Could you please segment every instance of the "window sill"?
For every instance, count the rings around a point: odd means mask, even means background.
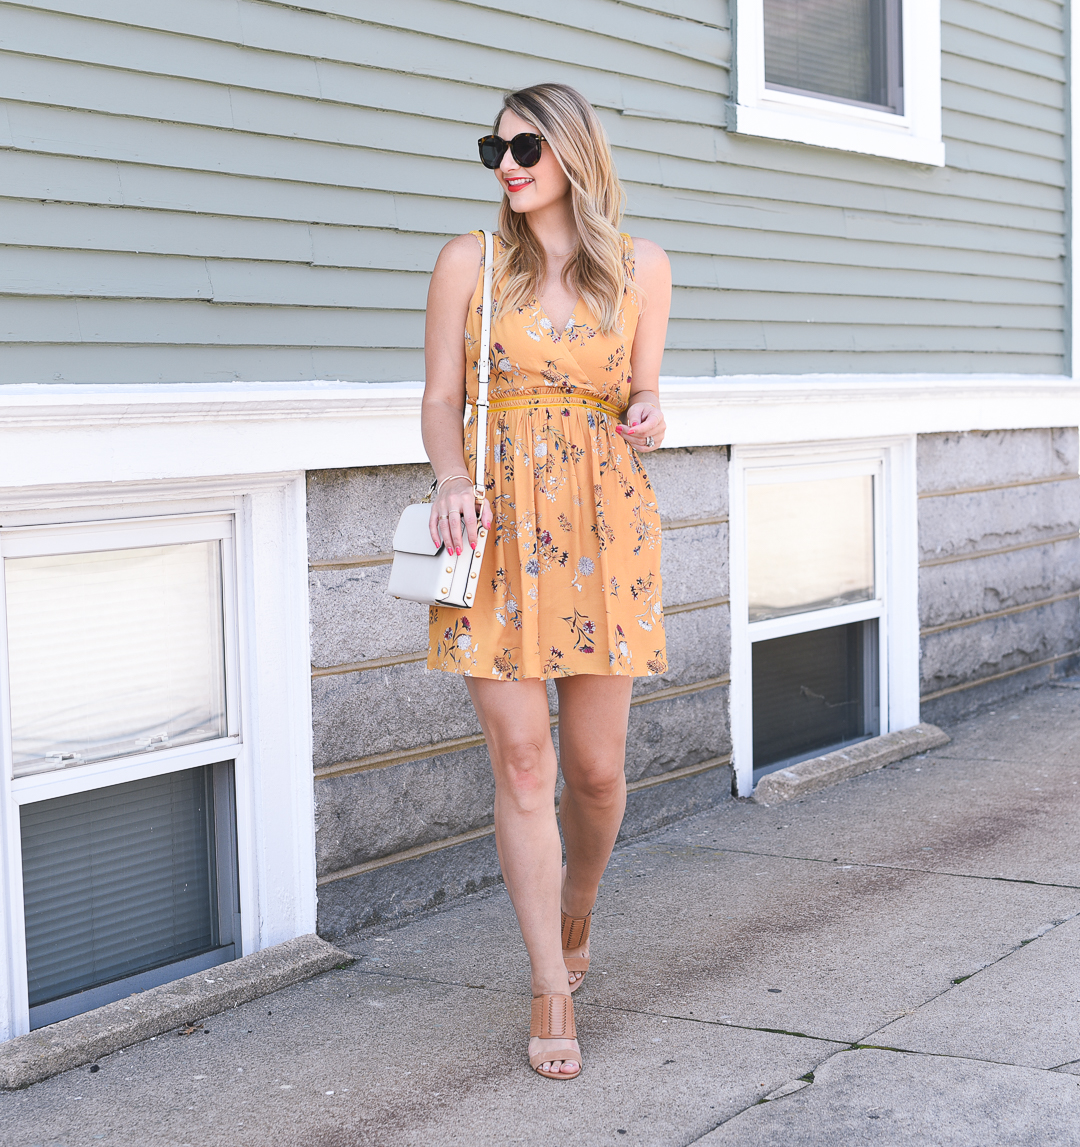
[[[940,138],[917,135],[908,118],[857,106],[779,92],[770,92],[754,105],[729,104],[729,130],[737,134],[802,143],[831,149],[883,157],[929,166],[945,166],[945,148]]]

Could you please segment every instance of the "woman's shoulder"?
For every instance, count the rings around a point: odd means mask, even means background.
[[[670,262],[666,251],[660,245],[647,238],[626,237],[632,246],[634,277],[648,293],[650,283],[655,287],[663,286],[665,282],[670,284],[671,274]]]
[[[476,283],[483,259],[482,235],[478,232],[459,235],[445,244],[439,254],[433,272],[433,286],[447,288],[455,292],[468,290],[469,295]]]
[[[444,245],[437,260],[437,266],[441,264],[448,268],[476,268],[482,259],[483,253],[483,241],[482,232],[475,231],[456,236]]]
[[[667,254],[660,245],[646,238],[625,236],[632,248],[637,268],[646,270],[670,265]]]

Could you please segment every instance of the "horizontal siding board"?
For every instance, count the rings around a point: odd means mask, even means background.
[[[321,380],[359,380],[378,382],[423,379],[423,353],[420,349],[327,347],[309,348],[216,345],[196,346],[161,344],[147,346],[83,343],[73,340],[65,344],[6,344],[0,357],[0,383],[118,383],[173,382],[217,383],[248,379],[264,381]]]
[[[205,261],[200,259],[149,257],[130,254],[6,247],[0,249],[0,295],[45,295],[154,298],[163,299],[212,299],[213,292]]]
[[[963,227],[948,243],[936,243],[937,233],[949,224],[904,219],[879,212],[846,212],[841,218],[824,218],[811,207],[804,212],[814,223],[800,228],[801,204],[793,204],[790,212],[765,221],[751,212],[731,212],[732,219],[722,207],[715,213],[714,225],[705,231],[696,219],[658,219],[656,212],[634,212],[625,225],[647,220],[650,226],[649,238],[660,242],[658,235],[663,235],[663,246],[671,250],[764,259],[777,258],[849,265],[914,268],[957,274],[987,274],[1062,283],[1062,270],[1057,264],[1065,250],[1062,235],[1030,234],[1030,244],[1014,241],[984,250],[966,244],[964,262],[957,263],[955,249],[964,243]]]
[[[971,173],[1009,178],[1022,171],[1027,178],[1037,182],[1043,187],[1065,187],[1065,164],[1061,161],[1047,160],[1037,156],[1006,151],[990,145],[952,138],[946,141],[946,162],[954,167]]]
[[[1013,127],[1018,124],[1028,124],[1032,129],[1063,137],[1066,123],[1064,109],[1046,106],[1028,101],[1019,100],[1010,93],[994,92],[965,83],[946,78],[942,82],[943,99],[949,114],[960,112],[983,117]]]
[[[632,42],[644,44],[651,43],[698,58],[726,60],[727,56],[717,50],[719,26],[715,21],[715,9],[711,19],[689,19],[673,20],[642,5],[629,5],[609,0],[548,0],[540,7],[532,0],[515,2],[503,0],[469,0],[465,12],[470,9],[483,20],[490,13],[506,14],[555,24],[560,27],[612,35],[613,24],[619,35]],[[433,0],[396,0],[403,10],[417,7],[419,19],[415,27],[424,29],[433,5]],[[366,0],[359,5],[338,5],[344,11],[354,11],[367,20],[375,10],[385,19],[386,6]]]
[[[1064,6],[1061,0],[1024,0],[1023,6],[1025,18],[1051,28],[1061,31],[1064,27]],[[1016,0],[978,0],[979,4],[983,7],[1014,14],[1016,7]]]
[[[904,350],[914,345],[925,351],[953,352],[957,350],[954,332],[950,328],[926,327],[902,330],[889,325],[867,326],[840,323],[828,324],[701,321],[675,319],[670,324],[668,345],[674,349],[818,351]],[[965,350],[1023,354],[1060,354],[1063,347],[1060,332],[979,330],[972,332]]]
[[[221,260],[207,263],[215,303],[248,303],[289,307],[298,298],[304,299],[307,306],[349,308],[355,312],[365,308],[394,312],[412,311],[423,315],[429,277],[427,273],[407,273],[378,270],[329,267],[314,267]]]
[[[859,297],[841,294],[781,292],[757,292],[745,289],[719,292],[681,288],[674,291],[671,314],[674,319],[718,319],[741,321],[821,323],[836,324],[836,316],[842,313],[845,323],[859,326],[880,324],[883,312],[889,314],[891,324],[903,326],[967,328],[981,320],[1001,329],[1057,331],[1059,319],[1057,308],[1053,306],[1003,304],[991,305],[963,300],[931,300],[868,295]]]
[[[1063,111],[1065,106],[1065,86],[1059,81],[1032,76],[980,60],[944,51],[941,56],[943,80],[961,83],[994,96],[1003,94],[1015,98],[1020,105],[1031,104]]]
[[[934,279],[917,270],[884,272],[871,267],[850,269],[810,262],[801,264],[776,260],[767,263],[752,259],[737,260],[675,253],[670,260],[677,285],[776,292],[816,293],[821,291],[855,297],[866,292],[877,297],[924,298],[1010,305],[1060,305],[1061,285],[1016,282],[975,275],[938,276]]]
[[[312,347],[319,346],[419,349],[423,344],[423,313],[418,311],[282,306],[252,306],[166,300],[86,298],[76,300],[0,297],[0,342],[69,342],[180,345],[184,344]]]
[[[682,188],[671,189],[623,180],[629,190],[631,209],[637,214],[724,227],[729,209],[734,223],[747,226],[747,221],[773,217],[782,219],[799,211],[813,212],[816,219],[841,211],[884,216],[895,220],[897,226],[929,224],[969,227],[985,232],[1012,230],[1021,236],[1034,231],[1062,240],[1062,194],[1058,191],[1053,194],[1053,207],[1023,207],[987,199],[976,200],[891,188],[868,188],[836,179],[830,183],[822,178],[774,177],[755,169],[747,170],[741,193],[701,191]],[[810,233],[826,233],[812,227]]]
[[[680,253],[740,257],[762,263],[774,259],[785,263],[806,262],[837,267],[862,267],[893,271],[914,270],[927,273],[928,279],[943,276],[990,276],[1060,284],[1063,280],[1063,271],[1058,258],[1034,258],[1013,254],[966,251],[963,262],[959,262],[954,251],[915,244],[875,242],[854,237],[839,241],[831,237],[792,233],[776,249],[762,250],[762,233],[730,227],[715,230],[705,242],[695,243],[693,230],[689,225],[665,227],[656,226],[648,237],[657,239],[662,234],[670,254]]]
[[[729,7],[726,0],[643,0],[621,0],[622,6],[639,7],[658,12],[662,12],[675,17],[707,24],[711,23],[722,28],[730,27]]]
[[[678,352],[665,354],[662,373],[689,376],[777,374],[785,375],[809,373],[908,373],[979,374],[999,372],[1025,374],[1051,374],[1060,370],[1060,356],[1056,354],[1040,355],[1025,355],[996,351],[984,353],[961,351],[934,352],[926,349],[905,347],[895,350],[812,351],[808,350],[728,351],[710,354],[706,351],[697,351],[684,355]]]
[[[1066,81],[1064,49],[1054,54],[1043,52],[996,38],[974,30],[948,22],[943,13],[941,40],[942,51],[983,60],[1015,72],[1062,83]]]
[[[858,188],[863,202],[850,201],[851,206],[877,206],[894,197],[897,191],[922,192],[940,199],[953,198],[994,201],[1017,206],[1063,209],[1060,187],[1047,185],[1013,172],[1009,178],[996,178],[947,167],[938,173],[885,160],[765,140],[750,139],[730,134],[717,142],[718,164],[692,166],[674,158],[661,157],[666,185],[689,190],[737,190],[743,194],[763,193],[767,198],[782,198],[776,192],[790,180],[796,183],[820,180],[821,195],[832,182],[841,185],[837,194],[844,195],[846,188]],[[636,170],[623,171],[623,167],[633,168],[636,154],[628,151],[620,156],[623,178],[637,179]],[[813,201],[817,198],[809,191],[797,195]]]
[[[33,248],[0,248],[0,295],[74,296],[91,298],[200,299],[221,303],[245,303],[288,306],[294,310],[297,298],[305,299],[305,306],[423,311],[428,274],[365,269],[316,267],[278,263],[60,250],[44,252]]]
[[[21,6],[46,11],[88,16],[115,23],[155,29],[159,31],[197,34],[243,43],[243,32],[240,3],[222,3],[218,0],[187,0],[146,4],[141,0],[21,0]]]
[[[1044,176],[1044,181],[1049,182],[1060,178],[1066,158],[1066,148],[1063,134],[1040,130],[1030,126],[1004,122],[996,118],[955,109],[946,109],[943,113],[943,129],[951,140],[978,144],[1015,156],[1017,162],[1026,164],[1029,157],[1062,166],[1041,168],[1031,174]]]
[[[110,251],[122,251],[218,258],[240,258],[309,263],[315,261],[311,230],[306,224],[267,219],[250,219],[134,209],[119,211],[112,208],[78,204],[6,199],[0,201],[0,244]],[[392,248],[383,244],[384,254],[389,255]],[[423,247],[426,258],[431,244]],[[348,235],[353,230],[341,228]]]
[[[1016,224],[1012,227],[990,226],[939,220],[845,209],[845,237],[872,239],[878,242],[908,243],[923,247],[1017,255],[1040,260],[1062,258],[1065,253],[1064,237],[1060,232],[1060,217],[1056,217],[1059,226],[1050,232]]]
[[[1020,45],[1046,55],[1063,57],[1065,53],[1059,9],[1057,25],[1050,25],[1030,17],[1029,0],[1024,0],[1024,14],[974,0],[949,0],[944,15],[949,23],[1001,41],[1007,45]]]
[[[319,60],[291,52],[252,51],[239,44],[218,41],[208,37],[166,35],[150,30],[32,9],[10,4],[0,4],[0,46],[5,52],[65,62],[117,69],[146,77],[158,76],[209,82],[215,86],[226,83],[317,98],[321,97]]]

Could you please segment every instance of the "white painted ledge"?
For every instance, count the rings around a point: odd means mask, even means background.
[[[0,386],[0,487],[171,479],[424,462],[419,423],[422,383],[367,384],[332,382],[275,383]],[[660,380],[668,428],[668,447],[805,442],[980,429],[1008,429],[1080,425],[1080,385],[1067,377],[1018,375],[758,375]]]
[[[995,375],[820,375],[790,376],[732,376],[719,379],[662,379],[661,394],[669,429],[664,445],[798,443],[954,431],[1031,428],[1080,425],[1080,384],[1065,376]]]

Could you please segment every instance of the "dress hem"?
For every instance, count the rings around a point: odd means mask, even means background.
[[[661,677],[664,673],[644,672],[637,673],[631,672],[608,672],[592,673],[576,671],[563,672],[546,675],[525,675],[514,677],[505,677],[469,672],[459,669],[432,665],[428,663],[426,667],[429,671],[451,673],[459,676],[490,680],[513,681],[536,680],[557,680],[574,676],[593,676],[643,678]]]

